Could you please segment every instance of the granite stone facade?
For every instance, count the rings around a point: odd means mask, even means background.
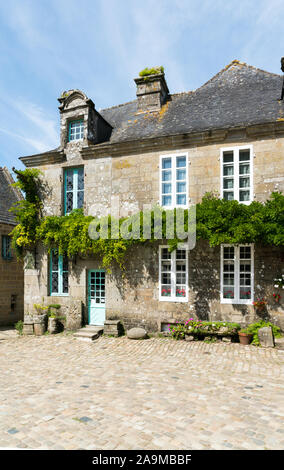
[[[10,185],[14,182],[7,168],[0,168],[0,256],[0,325],[10,325],[14,324],[19,320],[23,319],[24,315],[24,275],[22,262],[18,261],[16,256],[12,249],[8,257],[4,245],[6,248],[6,240],[10,239],[9,235],[16,224],[15,220],[12,214],[9,210],[11,206],[22,198],[21,193],[15,188]]]
[[[72,90],[60,96],[61,130],[61,143],[59,148],[39,155],[21,158],[26,166],[41,168],[46,189],[44,203],[44,215],[62,215],[64,210],[64,171],[68,168],[84,167],[84,214],[91,215],[119,214],[122,218],[160,203],[160,155],[187,154],[188,184],[188,203],[195,204],[208,192],[220,193],[221,177],[220,162],[221,148],[251,146],[252,154],[253,201],[265,201],[273,191],[284,191],[284,185],[284,113],[283,102],[277,102],[281,89],[281,78],[235,61],[197,91],[176,95],[169,95],[164,76],[154,77],[149,82],[136,79],[138,100],[97,113],[92,102],[81,91]],[[258,317],[253,305],[224,304],[220,300],[220,248],[210,248],[207,242],[201,240],[188,255],[188,302],[164,301],[159,300],[159,247],[162,241],[132,248],[127,252],[125,277],[115,265],[110,273],[106,273],[106,319],[121,320],[127,328],[139,326],[151,331],[160,331],[168,322],[194,317],[204,320],[216,320],[236,321],[245,324]],[[100,269],[100,260],[94,258],[69,260],[69,296],[51,296],[49,288],[49,257],[40,245],[37,249],[36,268],[25,270],[25,312],[30,311],[34,303],[60,303],[70,328],[74,329],[89,321],[88,310],[88,271]],[[254,296],[268,297],[268,305],[263,315],[272,319],[284,329],[284,314],[283,303],[275,303],[272,296],[274,279],[283,269],[284,253],[281,248],[254,246]],[[85,124],[83,140],[68,142],[68,121],[82,117]],[[228,112],[229,101],[234,104],[234,116]],[[206,99],[210,95],[214,102],[210,111]],[[243,112],[243,107],[248,107],[247,118]],[[228,118],[223,122],[220,116],[222,113]],[[262,84],[261,89],[256,86],[258,82]]]

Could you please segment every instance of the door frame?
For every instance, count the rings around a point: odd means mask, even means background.
[[[106,270],[104,269],[88,269],[87,272],[87,306],[88,310],[87,315],[88,321],[88,325],[91,325],[90,320],[90,309],[91,305],[90,290],[90,283],[91,273],[94,272],[104,272],[106,275]],[[104,305],[105,309],[105,315],[106,313],[106,294],[105,296],[105,302],[103,305]],[[106,276],[105,278],[105,288],[106,286]],[[101,305],[102,305],[102,304],[98,304]],[[106,293],[106,290],[105,291]]]

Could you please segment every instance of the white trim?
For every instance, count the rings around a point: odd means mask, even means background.
[[[167,245],[160,245],[159,248],[159,301],[176,302],[188,302],[188,250],[184,250],[186,255],[185,262],[186,266],[186,270],[185,275],[186,273],[185,292],[185,297],[181,297],[173,296],[169,297],[161,295],[161,289],[162,283],[161,276],[162,272],[161,268],[162,262],[162,249],[170,247]],[[171,293],[176,292],[176,249],[171,254],[171,272],[170,270],[171,278]]]
[[[224,192],[223,183],[223,169],[224,165],[223,160],[223,152],[233,152],[234,160],[233,164],[234,170],[233,180],[234,182],[234,187],[232,191],[234,192],[234,200],[236,200],[243,204],[249,205],[254,199],[253,186],[253,162],[254,158],[253,149],[253,145],[249,143],[249,145],[226,147],[220,149],[220,196],[223,200],[223,190]],[[250,179],[250,184],[249,188],[250,192],[250,197],[249,201],[239,201],[239,151],[242,150],[246,150],[246,149],[250,151],[250,171],[249,175]]]
[[[172,154],[166,154],[160,155],[159,181],[160,205],[162,207],[166,209],[183,208],[188,208],[189,202],[189,181],[188,168],[189,164],[188,157],[188,152],[182,152],[184,153]],[[178,157],[186,157],[186,164],[185,168],[186,172],[186,205],[181,205],[176,204],[176,182],[177,184],[176,175],[176,161]],[[171,169],[172,173],[172,180],[171,178],[172,190],[171,194],[172,200],[172,204],[169,206],[163,206],[162,201],[162,183],[163,185],[162,176],[162,160],[166,158],[172,158],[172,165]]]
[[[237,245],[227,244],[222,244],[220,247],[221,252],[220,261],[220,300],[221,304],[238,304],[251,305],[254,300],[254,244],[241,244]],[[251,299],[239,299],[240,281],[240,274],[239,270],[240,264],[240,257],[239,255],[240,251],[240,247],[244,247],[249,245],[251,248],[251,256],[250,260],[251,264]],[[234,286],[235,298],[233,299],[223,298],[223,277],[224,247],[234,247]]]

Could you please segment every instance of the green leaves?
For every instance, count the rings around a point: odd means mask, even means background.
[[[116,239],[110,239],[112,218],[108,215],[99,219],[89,216],[84,216],[82,209],[73,210],[71,214],[64,216],[54,216],[42,217],[42,203],[44,186],[40,178],[41,172],[35,168],[23,170],[14,170],[17,175],[18,180],[16,184],[25,194],[25,200],[18,202],[12,209],[19,224],[12,230],[13,246],[18,255],[23,255],[24,251],[39,242],[43,243],[49,251],[53,248],[57,248],[60,254],[66,253],[70,258],[77,255],[86,256],[93,254],[101,257],[103,267],[108,268],[115,260],[123,269],[123,260],[128,249],[135,244],[140,244],[161,239],[167,240],[170,250],[176,249],[183,236],[183,229],[187,232],[190,219],[189,211],[185,211],[184,218],[179,216],[180,209],[176,209],[167,211],[157,206],[148,212],[138,214],[127,219],[123,218],[116,221],[116,227],[122,228],[127,236],[118,235]],[[284,244],[284,196],[280,193],[274,192],[266,203],[252,202],[249,206],[235,201],[222,200],[210,193],[206,194],[196,208],[196,239],[203,239],[208,240],[211,246],[217,246],[223,243],[234,244],[257,243],[279,246]],[[92,221],[97,232],[104,226],[105,237],[91,239],[89,235],[89,226]],[[173,221],[170,231],[168,221]],[[143,233],[143,222],[146,229]]]

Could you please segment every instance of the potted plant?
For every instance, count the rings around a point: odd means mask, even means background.
[[[243,328],[238,332],[240,344],[245,345],[247,345],[251,343],[253,336],[253,335],[248,328]]]
[[[253,302],[253,304],[256,310],[256,313],[262,313],[264,310],[266,306],[267,302],[264,298],[259,298]]]
[[[50,304],[48,308],[48,331],[50,334],[54,334],[58,332],[60,328],[59,327],[59,321],[60,317],[58,317],[58,311],[61,307],[61,305],[59,304]]]

